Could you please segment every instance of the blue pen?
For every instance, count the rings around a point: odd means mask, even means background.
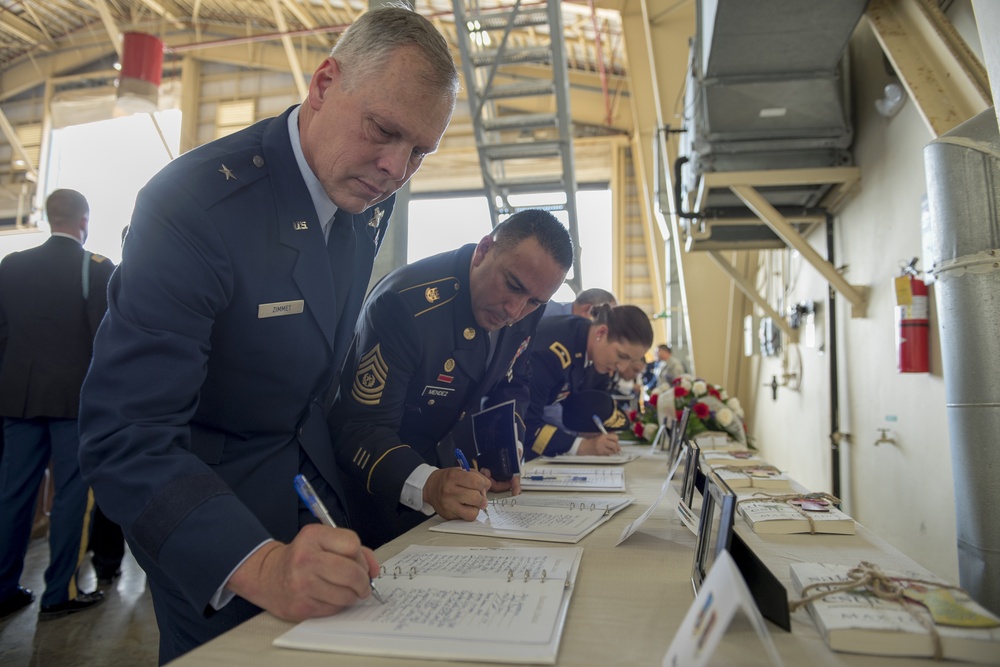
[[[607,435],[607,431],[602,421],[595,413],[592,417],[593,421],[602,434]]]
[[[311,513],[325,525],[332,528],[337,527],[327,509],[318,496],[308,481],[302,474],[297,474],[294,479],[294,486],[299,496],[309,509]],[[375,587],[373,581],[370,582],[372,595],[378,602],[384,604],[385,601]]]
[[[470,466],[467,459],[461,449],[457,448],[454,451],[457,461],[462,469],[467,472],[471,471],[470,470]],[[484,509],[483,511],[489,518],[488,510]]]

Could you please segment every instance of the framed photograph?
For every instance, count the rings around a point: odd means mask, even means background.
[[[688,508],[692,508],[697,479],[700,473],[699,467],[700,449],[698,445],[691,441],[685,438],[682,443],[684,474],[682,482],[680,495],[683,502]]]
[[[670,438],[668,452],[668,468],[672,467],[674,463],[680,455],[682,445],[690,414],[690,407],[685,407],[681,414],[670,431]]]
[[[730,548],[732,538],[736,499],[735,493],[721,480],[716,475],[709,475],[706,480],[692,571],[692,583],[696,594],[710,569],[716,558],[722,551]]]

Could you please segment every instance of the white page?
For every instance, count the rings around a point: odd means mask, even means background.
[[[536,459],[538,461],[544,463],[571,464],[606,465],[614,465],[626,463],[639,458],[639,454],[635,452],[619,452],[621,453],[606,456],[590,455],[572,455],[566,454],[553,457],[543,456]]]
[[[633,502],[635,498],[602,498],[598,500],[567,496],[550,496],[529,493],[514,497],[492,502],[488,514],[481,511],[476,520],[471,522],[460,520],[447,521],[430,527],[431,531],[549,541],[577,542],[598,526],[608,520],[611,515]]]
[[[384,563],[387,573],[378,578],[378,588],[387,602],[382,605],[370,598],[334,616],[304,621],[274,641],[275,646],[357,654],[476,661],[533,662],[554,663],[582,550],[578,548],[429,547],[413,545]]]
[[[606,491],[625,491],[624,470],[616,467],[596,468],[560,468],[545,467],[528,469],[521,475],[521,488],[526,491],[556,490],[593,491],[601,492]]]

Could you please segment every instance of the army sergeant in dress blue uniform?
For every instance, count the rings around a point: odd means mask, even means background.
[[[486,504],[484,494],[491,482],[475,471],[466,472],[455,466],[454,448],[473,451],[470,416],[487,405],[514,398],[523,442],[523,416],[527,402],[527,366],[531,342],[545,304],[562,282],[573,258],[572,243],[564,225],[547,212],[531,210],[515,214],[479,242],[423,260],[390,273],[368,297],[359,325],[356,346],[346,366],[339,402],[331,413],[330,426],[336,434],[337,457],[350,479],[352,513],[365,517],[355,525],[366,544],[376,547],[436,513],[445,518],[473,520]],[[448,444],[440,448],[445,454],[439,459],[436,446],[444,439]]]
[[[606,390],[587,389],[587,369],[592,366],[596,373],[606,377],[635,360],[642,359],[652,342],[653,334],[648,316],[639,308],[629,305],[618,306],[600,305],[592,308],[590,320],[570,315],[546,318],[539,327],[531,358],[530,402],[526,422],[527,435],[525,457],[529,460],[541,455],[552,456],[566,453],[585,455],[609,455],[619,451],[616,433],[599,433],[592,419],[596,414],[608,430],[625,427],[625,417],[616,407]],[[563,402],[562,426],[547,421],[544,407]]]
[[[352,531],[319,525],[297,498],[292,481],[297,472],[307,477],[339,525],[350,526],[325,416],[336,389],[375,257],[391,213],[394,192],[412,176],[426,154],[436,149],[454,108],[459,79],[446,42],[427,20],[405,8],[389,6],[365,12],[344,34],[313,75],[305,101],[281,115],[182,155],[155,176],[139,194],[119,269],[109,288],[109,312],[97,335],[94,363],[84,385],[81,412],[81,466],[106,514],[122,527],[134,554],[148,576],[160,632],[160,661],[167,662],[265,609],[288,621],[330,615],[370,595],[370,576],[377,573],[377,562]]]

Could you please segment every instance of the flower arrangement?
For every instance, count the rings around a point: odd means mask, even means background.
[[[669,423],[680,418],[684,408],[690,408],[690,414],[685,435],[690,439],[704,432],[722,432],[742,445],[747,446],[747,429],[743,420],[744,412],[738,398],[729,396],[725,389],[718,385],[713,385],[691,375],[685,374],[674,379],[672,385],[663,385],[654,390],[658,396],[658,415]],[[672,415],[670,411],[671,405],[673,409]]]
[[[628,415],[630,420],[632,433],[637,441],[647,443],[651,443],[655,437],[659,427],[659,425],[662,421],[658,415],[657,405],[659,397],[657,393],[652,393],[646,402],[642,410],[631,410]]]

